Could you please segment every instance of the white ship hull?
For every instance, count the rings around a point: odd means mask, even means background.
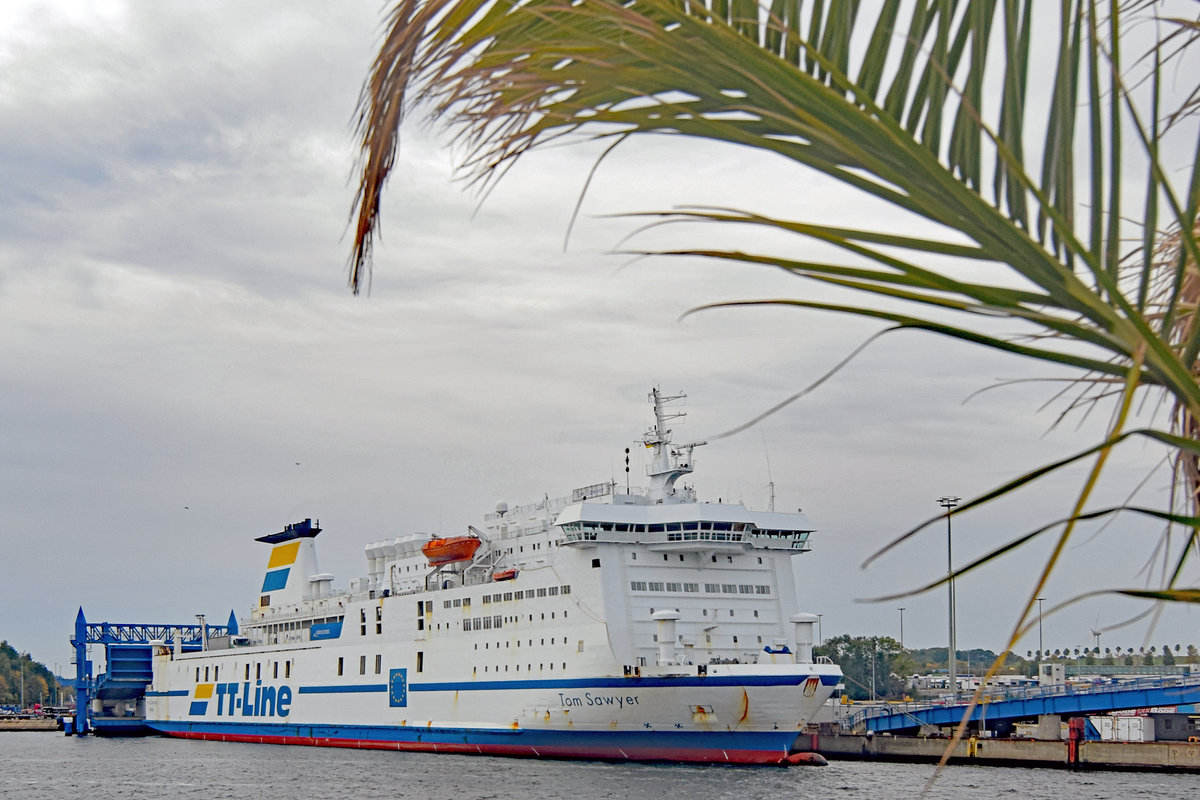
[[[800,513],[751,512],[739,504],[699,503],[690,489],[675,490],[674,479],[691,471],[691,445],[671,450],[660,395],[653,395],[658,423],[645,440],[654,453],[651,489],[641,495],[606,484],[579,489],[571,497],[510,509],[503,505],[471,536],[430,539],[423,533],[367,546],[368,574],[340,593],[317,568],[314,539],[321,529],[308,520],[258,540],[272,545],[262,589],[240,632],[232,614],[227,636],[191,653],[166,641],[155,645],[152,682],[146,694],[146,725],[178,737],[310,745],[547,757],[778,764],[841,681],[839,668],[812,655],[813,615],[799,613],[791,558],[807,550],[808,522]]]

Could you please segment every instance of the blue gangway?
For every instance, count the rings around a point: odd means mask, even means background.
[[[1147,677],[1091,684],[1068,684],[989,691],[971,711],[970,721],[987,724],[1033,719],[1043,715],[1080,716],[1120,710],[1182,705],[1200,702],[1200,675]],[[962,696],[954,701],[893,703],[865,708],[849,716],[844,724],[854,730],[863,729],[876,733],[895,732],[927,726],[947,726],[959,724],[968,708],[970,696]]]

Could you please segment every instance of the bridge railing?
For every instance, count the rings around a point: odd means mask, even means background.
[[[1108,694],[1120,692],[1169,688],[1175,686],[1195,686],[1200,683],[1200,675],[1179,675],[1107,680],[1089,683],[1078,682],[1058,685],[986,689],[981,700],[981,704],[1039,699],[1061,696]],[[969,704],[972,694],[952,695],[933,701],[890,703],[884,706],[873,706],[862,709],[846,717],[842,723],[845,728],[854,729],[872,719],[902,715],[910,716],[922,711],[943,708],[964,708]]]

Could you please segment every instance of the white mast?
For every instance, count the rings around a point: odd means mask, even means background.
[[[646,447],[652,450],[647,472],[650,482],[647,494],[650,501],[655,503],[672,502],[676,494],[674,485],[678,478],[693,471],[692,460],[693,448],[707,444],[703,441],[680,446],[676,448],[671,447],[671,431],[667,426],[668,421],[685,417],[687,413],[680,411],[668,411],[665,404],[684,399],[687,395],[663,396],[659,388],[655,387],[649,395],[649,401],[653,404],[656,422],[654,426],[644,434],[643,441]]]

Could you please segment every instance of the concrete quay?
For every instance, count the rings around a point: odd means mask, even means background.
[[[1001,766],[1035,766],[1072,769],[1113,769],[1143,771],[1177,771],[1200,772],[1200,742],[1159,741],[1155,742],[1129,742],[971,738],[954,743],[949,763]],[[802,752],[817,752],[831,760],[876,760],[923,763],[937,763],[950,745],[949,738],[877,735],[827,734],[801,735],[794,748]]]
[[[24,719],[0,719],[0,732],[11,731],[54,731],[59,730],[58,724],[55,719],[40,718],[26,718]]]

